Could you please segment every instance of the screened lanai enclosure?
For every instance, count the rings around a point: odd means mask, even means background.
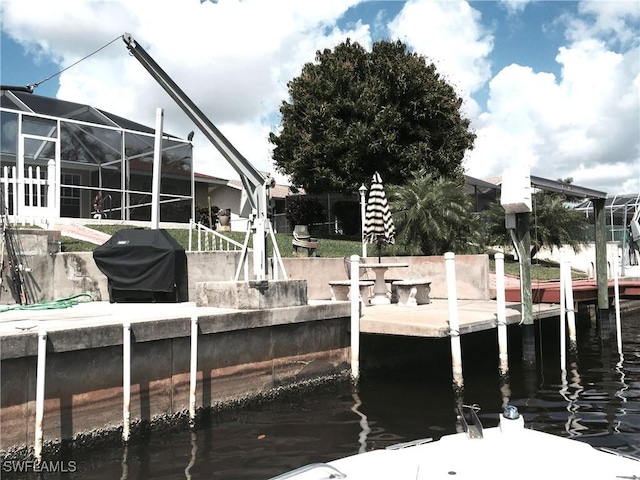
[[[0,179],[6,211],[16,222],[42,218],[54,220],[61,217],[74,218],[107,218],[119,220],[151,220],[151,210],[154,143],[154,129],[89,106],[21,92],[2,90],[0,100],[1,151],[0,166]],[[160,222],[187,222],[194,217],[194,184],[192,147],[189,141],[164,134],[162,142],[160,200]]]

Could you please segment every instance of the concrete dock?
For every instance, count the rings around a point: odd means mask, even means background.
[[[275,321],[267,315],[256,316],[257,311],[210,307],[198,307],[194,302],[172,303],[111,303],[103,301],[79,301],[77,305],[58,309],[14,309],[0,313],[0,345],[6,347],[0,355],[3,359],[8,354],[6,340],[10,337],[34,334],[43,329],[48,332],[83,331],[88,329],[121,326],[125,319],[140,327],[144,324],[152,325],[157,337],[187,334],[183,327],[174,332],[175,324],[181,324],[195,316],[199,318],[201,324],[214,323],[236,329],[267,326],[294,321],[299,316],[293,312],[316,310],[303,307],[288,307],[288,313],[293,314],[290,320],[280,315],[280,321]],[[431,303],[408,308],[397,304],[368,306],[362,310],[361,333],[428,337],[439,338],[448,336],[448,324],[449,312],[447,299],[431,299]],[[497,302],[493,300],[458,300],[458,315],[461,335],[496,327]],[[333,302],[329,300],[309,300],[309,307],[329,309],[336,318],[348,317],[350,313],[349,302]],[[560,316],[559,306],[554,304],[536,304],[534,308],[534,318],[539,319]],[[517,323],[521,321],[520,303],[508,302],[506,310],[507,325]]]

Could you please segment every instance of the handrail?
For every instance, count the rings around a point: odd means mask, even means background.
[[[192,247],[192,237],[191,233],[195,225],[197,232],[197,251],[235,251],[243,249],[243,244],[221,234],[215,230],[208,227],[198,222],[194,222],[190,219],[189,236],[189,252],[194,251]],[[204,241],[204,248],[203,245],[203,239]]]
[[[313,470],[318,469],[325,469],[331,472],[329,477],[326,478],[333,479],[344,479],[348,476],[334,467],[326,463],[312,463],[296,469],[292,471],[279,475],[270,479],[271,480],[278,480],[293,479],[300,474]]]

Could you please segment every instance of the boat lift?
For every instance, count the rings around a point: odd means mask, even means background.
[[[134,56],[218,150],[239,175],[242,182],[244,192],[241,213],[249,218],[247,234],[236,276],[237,281],[243,264],[247,259],[249,234],[253,236],[253,263],[255,279],[261,281],[268,279],[268,266],[266,244],[266,234],[271,235],[274,259],[285,280],[287,276],[275,239],[269,215],[269,206],[270,190],[275,187],[275,180],[270,176],[265,176],[252,165],[226,138],[196,105],[189,98],[129,33],[125,33],[122,38],[130,53]]]

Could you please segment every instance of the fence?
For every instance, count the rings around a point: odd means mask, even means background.
[[[193,237],[194,229],[196,234],[197,248],[195,251],[201,252],[218,251],[239,251],[243,249],[243,244],[221,234],[214,230],[199,223],[196,223],[191,220],[189,230],[189,246],[188,251],[193,252]]]
[[[29,225],[35,225],[45,228],[49,228],[57,216],[56,212],[55,191],[55,164],[54,160],[49,160],[46,171],[39,166],[34,167],[30,166],[26,168],[24,178],[18,178],[16,166],[3,167],[0,179],[1,192],[3,196],[5,211],[1,212],[6,220],[14,224]]]

